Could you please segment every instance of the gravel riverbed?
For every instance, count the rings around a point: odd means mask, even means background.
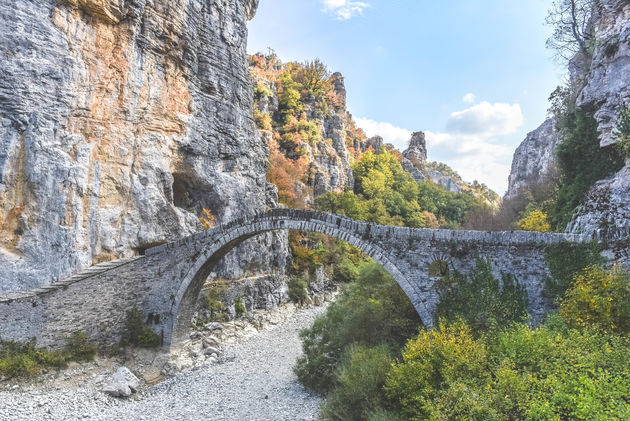
[[[218,361],[187,372],[180,373],[127,399],[112,398],[105,394],[92,382],[85,382],[75,389],[49,388],[16,385],[0,392],[0,420],[148,420],[317,420],[321,398],[304,389],[297,381],[292,368],[301,351],[301,343],[298,336],[300,330],[310,326],[316,317],[325,311],[325,306],[297,310],[287,321],[248,338],[225,346],[223,354]]]

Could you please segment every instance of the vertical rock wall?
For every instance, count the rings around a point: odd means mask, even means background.
[[[257,0],[2,0],[0,7],[0,122],[0,292],[40,286],[90,264],[140,253],[145,248],[192,233],[201,228],[197,216],[202,208],[210,208],[220,222],[275,205],[275,198],[265,179],[268,150],[258,135],[252,116],[253,98],[246,54],[247,21],[255,12]],[[269,233],[225,257],[222,271],[233,278],[282,266],[286,253],[286,240]]]
[[[613,147],[617,140],[615,132],[621,113],[630,106],[630,3],[625,0],[602,0],[595,2],[591,20],[596,40],[591,55],[579,54],[569,62],[569,73],[573,85],[581,87],[576,103],[579,107],[593,112],[598,125],[599,138],[601,147]],[[567,228],[568,232],[617,237],[625,235],[630,228],[627,209],[630,204],[630,159],[626,167],[610,178],[596,182],[586,196]],[[516,151],[510,177],[510,186],[505,198],[515,197],[520,190],[541,181],[540,175],[555,170],[554,157],[556,148],[561,140],[561,135],[553,130],[549,119],[538,129],[530,134]]]

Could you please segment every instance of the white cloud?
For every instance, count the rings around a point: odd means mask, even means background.
[[[475,180],[485,184],[501,195],[507,189],[507,182],[513,150],[509,147],[494,143],[487,137],[476,135],[464,135],[452,133],[440,133],[426,132],[427,143],[429,160],[444,162],[454,169],[468,182]]]
[[[386,122],[377,122],[371,119],[359,118],[355,118],[358,127],[362,128],[367,136],[370,137],[377,135],[383,137],[385,143],[391,143],[398,149],[402,151],[407,148],[412,132],[403,128],[398,127]]]
[[[467,93],[462,99],[463,102],[468,103],[474,103],[476,98],[474,94],[472,93]]]
[[[371,7],[370,4],[361,1],[345,0],[322,0],[325,12],[333,14],[338,20],[347,20],[357,15],[362,15],[365,9]]]
[[[452,113],[449,118],[446,125],[447,132],[452,133],[458,133],[463,135],[494,136],[499,136],[514,133],[523,123],[523,116],[521,108],[518,104],[494,103],[493,105],[485,101],[462,111]]]

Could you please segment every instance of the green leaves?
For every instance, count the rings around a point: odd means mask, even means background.
[[[561,175],[555,204],[549,216],[552,226],[558,231],[563,231],[570,220],[576,207],[580,204],[588,190],[596,181],[616,172],[623,167],[624,161],[615,147],[600,148],[597,122],[592,113],[577,107],[573,99],[558,118],[558,127],[562,134],[562,140],[557,149],[557,164]]]

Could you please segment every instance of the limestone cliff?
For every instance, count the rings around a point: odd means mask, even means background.
[[[203,207],[212,210],[219,222],[275,205],[274,189],[267,187],[266,177],[268,148],[258,135],[252,115],[253,97],[246,53],[247,19],[254,15],[258,0],[18,0],[0,5],[0,68],[0,267],[0,291],[37,287],[90,264],[143,252],[144,248],[189,234],[201,228],[197,216]],[[270,233],[226,257],[221,270],[231,276],[270,270],[285,257],[286,239],[274,239]],[[262,252],[274,248],[278,254]]]
[[[527,134],[526,138],[519,146],[514,153],[510,175],[508,189],[505,195],[506,200],[514,198],[529,187],[543,183],[549,178],[555,177],[556,168],[555,163],[555,158],[556,148],[561,138],[560,133],[558,132],[554,118],[549,118],[539,127],[535,130]]]
[[[616,138],[613,132],[617,124],[621,109],[630,106],[630,3],[625,0],[601,0],[594,6],[592,21],[594,28],[596,41],[592,56],[587,60],[590,62],[585,70],[585,83],[577,100],[577,105],[586,108],[596,110],[595,115],[600,135],[600,143],[602,147],[616,143]],[[572,76],[576,79],[580,77],[580,71],[576,70]],[[581,59],[576,57],[575,62]]]
[[[600,147],[608,147],[616,142],[615,131],[622,111],[630,105],[630,3],[624,0],[603,0],[595,2],[591,19],[595,39],[590,52],[577,54],[569,63],[571,86],[578,89],[576,105],[585,110],[594,112],[598,127]],[[628,188],[630,171],[627,166],[610,179],[597,181],[584,199],[582,206],[578,208],[572,222],[567,226],[567,231],[586,233],[623,231],[627,229],[627,215],[625,210],[630,202],[630,192]],[[513,198],[521,191],[541,181],[541,177],[556,171],[554,163],[555,151],[563,135],[553,128],[553,122],[549,120],[529,135],[515,153],[510,176],[510,187],[505,197]]]
[[[585,84],[577,100],[578,105],[590,109],[596,110],[595,115],[600,135],[600,145],[604,147],[615,144],[617,140],[615,132],[622,111],[630,106],[630,3],[622,0],[604,0],[594,9],[593,20],[598,41],[585,77]],[[626,160],[626,166],[611,178],[597,182],[588,193],[582,206],[578,208],[574,217],[567,227],[567,232],[597,234],[614,237],[628,235],[630,231],[629,213],[630,205],[630,160]]]
[[[283,63],[274,55],[256,54],[250,58],[252,74],[256,82],[255,97],[255,112],[261,135],[271,147],[271,168],[270,179],[280,188],[280,201],[292,207],[311,207],[315,197],[333,191],[342,191],[353,186],[352,164],[353,153],[362,151],[366,136],[355,126],[351,115],[346,108],[346,91],[343,77],[339,72],[328,75],[325,70],[317,77],[322,77],[322,88],[314,93],[308,90],[307,81],[302,81],[302,74],[309,64]]]

